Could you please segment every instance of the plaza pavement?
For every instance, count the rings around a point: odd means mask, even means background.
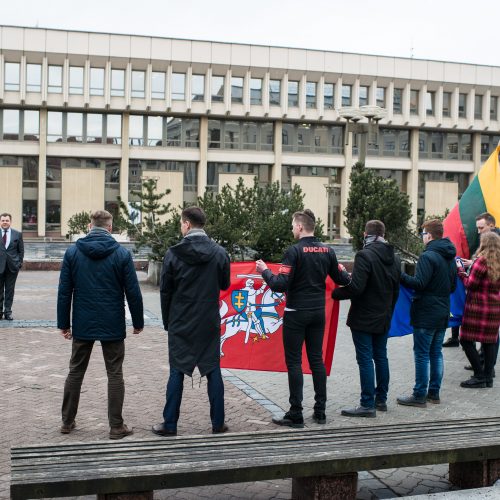
[[[108,439],[106,400],[106,375],[98,343],[84,382],[76,431],[69,436],[59,434],[62,389],[67,372],[71,343],[61,337],[55,327],[55,312],[58,271],[26,271],[19,274],[13,310],[15,322],[0,321],[0,498],[9,498],[10,447],[19,445],[104,440]],[[430,405],[425,409],[397,406],[395,397],[411,391],[414,375],[411,336],[389,340],[389,358],[391,369],[391,380],[388,413],[379,412],[377,419],[352,419],[340,416],[340,409],[359,404],[359,380],[353,345],[345,320],[349,303],[342,303],[332,374],[328,382],[327,426],[340,427],[421,421],[498,415],[500,385],[485,390],[465,390],[458,386],[470,374],[462,369],[466,361],[462,350],[457,348],[444,349],[445,371],[441,405]],[[134,439],[151,438],[150,426],[161,421],[168,367],[166,335],[161,326],[158,289],[146,283],[144,273],[139,273],[145,304],[146,328],[139,336],[129,335],[126,344],[125,374],[126,390],[124,417],[127,424],[135,429]],[[225,372],[227,423],[232,431],[256,431],[276,428],[270,421],[272,414],[287,408],[288,391],[286,374],[231,370]],[[500,487],[456,493],[447,479],[447,465],[363,472],[359,474],[358,499],[391,498],[405,496],[449,492],[445,498],[500,498]],[[196,499],[201,498],[224,499],[286,499],[291,497],[291,479],[154,492],[156,498]],[[193,382],[186,380],[178,432],[182,434],[207,434],[211,431],[205,381],[196,372]],[[304,389],[306,426],[316,426],[311,420],[313,393],[310,375],[306,376]],[[236,337],[230,341],[242,341]]]

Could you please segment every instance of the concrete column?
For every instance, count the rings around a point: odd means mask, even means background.
[[[474,172],[470,174],[469,178],[469,182],[471,182],[475,176],[479,171],[482,165],[481,156],[481,132],[477,132],[472,134],[472,156],[474,167]]]
[[[274,182],[278,181],[281,187],[282,179],[282,121],[276,121],[274,124],[274,154],[275,158],[271,173],[271,181]]]
[[[39,136],[40,134],[39,143],[39,156],[38,179],[38,209],[37,224],[38,236],[42,237],[45,236],[46,220],[46,162],[47,140],[47,115],[48,117],[47,109],[42,108],[39,112]]]
[[[207,180],[208,138],[208,116],[200,116],[200,132],[199,136],[200,140],[200,159],[198,164],[197,173],[197,184],[198,196],[202,196],[205,192],[207,184]]]
[[[441,126],[443,119],[443,87],[444,86],[440,85],[436,93],[435,98],[435,110],[434,110],[437,123]]]
[[[352,145],[353,141],[352,132],[345,132],[349,134],[348,140],[348,144],[344,144],[344,149],[345,165],[341,172],[341,181],[340,204],[340,225],[339,230],[341,238],[349,238],[350,236],[344,224],[345,222],[344,210],[346,209],[350,188],[350,177],[352,170],[353,159],[352,154]]]
[[[411,169],[408,173],[406,191],[410,199],[412,206],[411,210],[412,212],[412,216],[411,220],[415,225],[417,222],[418,194],[418,180],[419,174],[418,170],[419,150],[419,129],[412,129],[410,132],[410,145],[411,151],[410,155],[411,163]]]
[[[120,195],[121,199],[125,205],[128,205],[129,197],[129,158],[130,154],[129,147],[129,120],[130,116],[129,113],[122,113],[122,129],[121,152],[120,175]]]

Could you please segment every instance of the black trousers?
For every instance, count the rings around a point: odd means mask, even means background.
[[[327,398],[326,381],[326,372],[322,355],[322,350],[325,322],[325,310],[321,309],[294,311],[285,311],[284,317],[283,340],[288,376],[289,389],[290,415],[294,417],[302,417],[303,385],[302,358],[302,347],[305,342],[307,356],[312,373],[313,383],[315,394],[314,412],[324,412]]]
[[[6,267],[3,273],[0,273],[0,312],[5,312],[3,313],[8,314],[12,312],[12,305],[14,297],[15,285],[19,271],[13,272]]]
[[[125,341],[101,342],[102,350],[108,378],[108,418],[110,427],[118,427],[123,425],[122,411],[125,392],[122,367],[125,353]],[[69,368],[69,373],[64,386],[64,394],[62,408],[62,420],[64,424],[71,424],[75,419],[78,409],[82,383],[88,366],[93,347],[95,341],[80,341],[73,338],[72,351]]]
[[[496,359],[497,351],[497,347],[496,343],[482,343],[481,346],[484,353],[484,368],[479,354],[475,346],[475,342],[461,339],[461,344],[474,372],[474,376],[480,378],[484,378],[490,382],[492,379],[492,372]]]

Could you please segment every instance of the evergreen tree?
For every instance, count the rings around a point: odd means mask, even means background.
[[[373,170],[365,168],[363,163],[358,162],[353,167],[350,178],[351,186],[344,215],[346,219],[345,224],[352,238],[352,243],[355,250],[361,249],[363,245],[363,234],[365,225],[368,220],[378,219],[385,223],[386,229],[386,236],[393,243],[400,239],[404,233],[409,231],[408,227],[411,216],[411,205],[408,195],[400,191],[395,180],[385,179],[377,175]]]

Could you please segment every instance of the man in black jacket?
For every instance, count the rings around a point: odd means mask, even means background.
[[[11,228],[11,222],[12,218],[9,213],[1,213],[0,218],[1,239],[0,244],[0,320],[4,316],[6,320],[13,321],[12,310],[12,306],[14,295],[15,285],[19,271],[23,265],[24,249],[22,233]]]
[[[392,315],[399,294],[400,262],[393,249],[385,240],[385,225],[380,220],[371,220],[366,223],[364,235],[364,248],[356,253],[352,275],[352,281],[348,287],[334,289],[332,296],[335,300],[352,299],[346,323],[351,329],[360,375],[361,395],[359,407],[342,410],[342,415],[353,417],[375,417],[377,409],[381,411],[387,411],[387,396],[390,376],[387,355],[387,335],[390,327]],[[377,383],[375,387],[375,374]]]
[[[412,395],[397,398],[398,404],[407,406],[426,407],[428,401],[436,404],[440,403],[440,390],[444,368],[442,350],[442,345],[450,314],[450,295],[456,288],[456,265],[455,261],[456,249],[452,242],[447,238],[443,238],[443,224],[437,218],[424,222],[422,236],[426,248],[418,261],[414,278],[404,273],[401,277],[401,283],[415,291],[410,310],[410,322],[413,327],[415,369],[415,383]]]
[[[273,423],[279,425],[300,428],[304,427],[302,400],[303,396],[302,349],[305,342],[307,355],[312,374],[315,396],[313,420],[321,425],[326,423],[325,407],[327,398],[326,385],[326,372],[322,357],[322,350],[325,322],[325,280],[328,275],[337,283],[343,285],[348,284],[350,279],[346,271],[339,267],[334,250],[314,238],[315,217],[312,211],[307,209],[293,215],[292,227],[293,237],[300,241],[286,250],[278,275],[273,274],[262,260],[257,261],[256,268],[273,291],[287,293],[283,330],[283,342],[288,373],[290,410],[281,418],[272,418]]]
[[[181,212],[181,232],[184,237],[181,242],[169,249],[165,256],[161,273],[160,286],[160,295],[163,325],[168,334],[170,374],[166,391],[166,402],[163,413],[163,422],[152,427],[152,433],[163,436],[176,436],[183,389],[184,375],[192,376],[195,367],[198,367],[201,376],[207,376],[207,388],[210,404],[210,414],[213,434],[225,432],[229,429],[225,423],[224,406],[224,387],[220,367],[220,324],[219,301],[220,290],[226,290],[230,285],[230,264],[227,252],[207,236],[203,228],[206,222],[205,212],[198,207],[188,207]]]

